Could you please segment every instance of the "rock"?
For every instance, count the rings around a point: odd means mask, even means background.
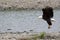
[[[6,29],[9,30],[13,30],[11,29]]]

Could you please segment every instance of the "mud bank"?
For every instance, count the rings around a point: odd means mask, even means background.
[[[14,8],[14,10],[27,9],[40,9],[46,6],[50,6],[54,8],[60,8],[60,0],[0,0],[0,10],[13,10]]]

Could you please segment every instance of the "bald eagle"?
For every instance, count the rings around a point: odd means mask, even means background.
[[[51,24],[52,26],[52,21],[55,21],[55,19],[53,19],[54,14],[53,13],[53,8],[48,6],[44,7],[46,8],[42,8],[43,15],[38,17],[41,18],[46,21],[48,25],[48,29],[50,29]]]

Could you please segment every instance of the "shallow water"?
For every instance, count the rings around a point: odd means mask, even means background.
[[[48,26],[46,22],[42,19],[38,19],[38,16],[41,15],[42,15],[42,11],[40,10],[21,10],[19,11],[0,11],[0,32],[21,32],[26,31],[33,30],[37,32],[43,32],[41,31],[50,32],[56,32],[60,31],[60,10],[54,10],[54,17],[56,21],[57,22],[53,22],[53,26],[52,24],[51,29],[48,29]],[[8,29],[13,29],[11,30],[6,30]]]

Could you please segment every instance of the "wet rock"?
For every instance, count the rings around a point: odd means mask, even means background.
[[[6,29],[9,30],[13,30],[11,29]]]
[[[34,30],[29,30],[31,32]]]

